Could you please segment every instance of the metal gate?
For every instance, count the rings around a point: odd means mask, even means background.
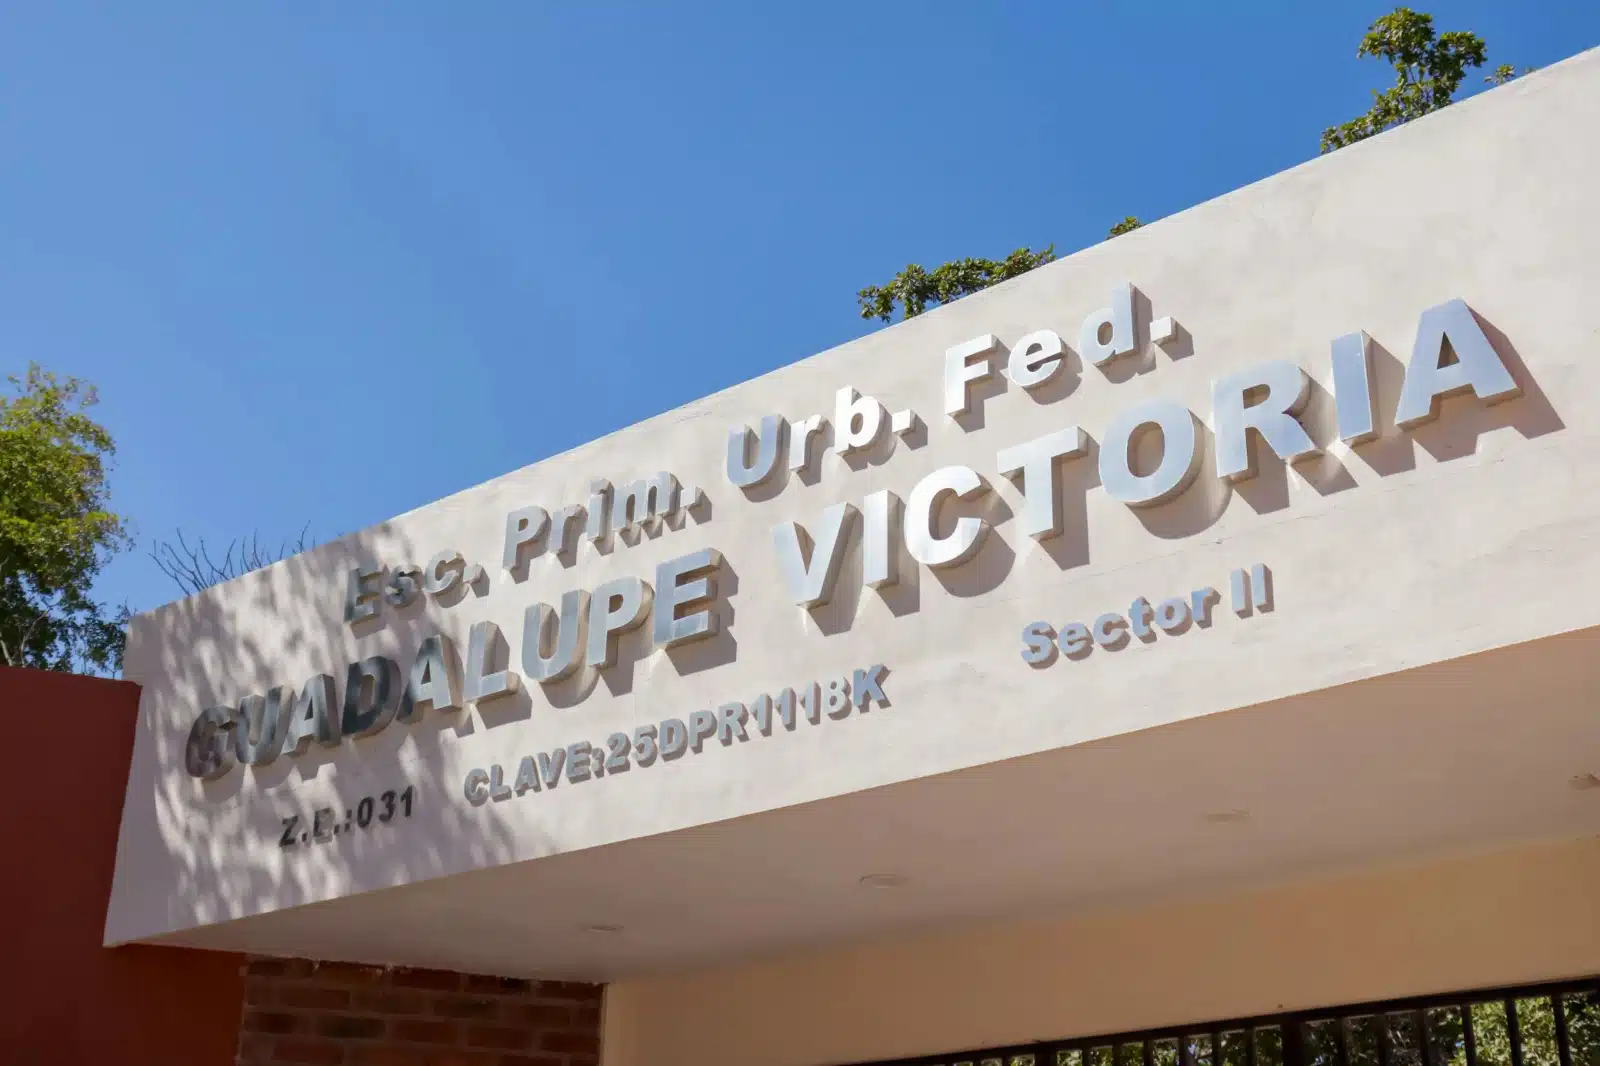
[[[1579,981],[1373,1003],[1044,1043],[896,1060],[871,1066],[1600,1066],[1600,977]]]

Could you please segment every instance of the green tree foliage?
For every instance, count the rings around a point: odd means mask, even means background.
[[[1377,57],[1389,61],[1396,73],[1396,84],[1381,92],[1374,92],[1373,106],[1364,114],[1344,124],[1324,130],[1320,147],[1324,153],[1352,144],[1442,108],[1451,103],[1468,70],[1482,66],[1488,54],[1484,40],[1467,30],[1436,34],[1431,15],[1400,7],[1374,21],[1358,47],[1357,57]],[[1516,75],[1513,69],[1502,65],[1488,80],[1498,85]]]
[[[50,669],[106,672],[120,669],[126,611],[109,612],[89,597],[93,580],[110,558],[129,544],[124,520],[108,509],[107,473],[115,446],[109,433],[85,412],[97,401],[93,387],[75,378],[60,379],[32,364],[24,377],[10,376],[13,396],[0,395],[0,664]]]
[[[1400,7],[1373,22],[1358,47],[1358,57],[1378,57],[1389,61],[1396,71],[1396,85],[1380,93],[1375,92],[1372,109],[1354,120],[1323,131],[1321,149],[1324,154],[1449,105],[1469,70],[1483,66],[1488,53],[1483,39],[1466,30],[1436,34],[1431,15]],[[898,307],[906,319],[923,313],[930,305],[943,304],[1009,279],[1054,260],[1053,245],[1036,254],[1027,248],[1018,249],[1004,260],[972,259],[954,260],[931,271],[912,263],[883,286],[869,286],[858,291],[861,318],[891,321]],[[1141,219],[1130,215],[1110,227],[1108,240],[1143,226]],[[1484,81],[1499,86],[1519,75],[1514,66],[1500,65]]]
[[[944,304],[1018,276],[1055,259],[1053,245],[1036,252],[1026,247],[1015,250],[1003,260],[969,258],[948,262],[930,272],[916,264],[910,264],[882,286],[867,286],[858,292],[861,317],[867,319],[877,318],[887,322],[892,321],[896,307],[902,308],[904,318],[919,316],[932,304]]]

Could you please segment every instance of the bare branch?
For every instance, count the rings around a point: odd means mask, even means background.
[[[175,541],[156,541],[147,554],[161,571],[178,586],[184,595],[193,595],[205,589],[270,565],[316,546],[317,542],[309,537],[309,521],[294,542],[284,539],[275,551],[263,546],[258,533],[231,540],[219,558],[213,558],[202,537],[191,546],[180,530],[175,531]]]

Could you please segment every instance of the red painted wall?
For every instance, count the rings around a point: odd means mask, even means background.
[[[102,947],[102,938],[140,693],[133,683],[0,667],[0,1062],[60,1066],[225,1066],[235,1060],[243,995],[243,959],[235,955],[152,946]]]

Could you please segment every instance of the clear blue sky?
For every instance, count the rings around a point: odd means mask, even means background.
[[[853,292],[903,266],[1053,243],[1064,253],[1095,242],[1124,214],[1156,219],[1314,156],[1321,128],[1361,112],[1388,70],[1353,55],[1361,33],[1386,3],[1194,2],[611,3],[5,3],[0,17],[0,371],[19,372],[29,360],[94,381],[119,448],[113,501],[133,522],[142,548],[113,564],[99,587],[104,597],[146,610],[176,596],[141,549],[178,528],[219,544],[240,533],[329,535],[360,528],[864,333]],[[1488,40],[1491,61],[1543,66],[1600,43],[1600,3],[1588,2],[1421,2],[1442,29],[1470,28]]]

